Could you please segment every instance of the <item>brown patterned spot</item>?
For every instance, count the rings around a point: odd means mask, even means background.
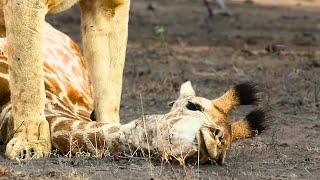
[[[67,95],[70,101],[74,104],[76,104],[83,107],[88,108],[89,108],[88,104],[86,103],[84,99],[85,99],[83,95],[84,94],[79,91],[75,89],[70,85],[67,85],[66,90],[67,88]]]
[[[48,70],[50,75],[50,72],[54,72],[54,68],[49,64],[45,62],[44,64],[44,68],[47,72]]]
[[[113,138],[115,139],[111,142],[111,146],[114,148],[117,148],[123,145],[123,143],[119,141],[121,140],[118,138]]]
[[[67,136],[63,135],[63,136],[54,137],[53,140],[52,138],[53,144],[55,144],[57,149],[61,152],[66,154],[67,153],[68,153],[70,149],[70,145],[69,140],[71,139]]]
[[[93,145],[95,147],[99,149],[106,148],[107,148],[107,142],[105,140],[104,135],[100,132],[92,132],[94,133],[90,133],[89,132],[88,137],[90,141]]]
[[[0,73],[7,74],[8,74],[8,66],[7,62],[5,62],[1,61],[0,64]]]
[[[82,121],[82,123],[81,121],[77,127],[77,129],[84,130],[86,129],[86,126],[91,122],[86,121]]]
[[[90,130],[91,129],[97,129],[102,127],[106,125],[107,124],[103,123],[91,122]]]
[[[87,146],[85,138],[83,135],[84,134],[74,134],[72,138],[73,142],[72,143],[72,149],[71,147],[72,153],[83,152],[94,152],[94,149],[91,148]]]
[[[119,127],[110,127],[108,130],[108,134],[110,134],[118,132],[120,130]]]
[[[10,92],[8,80],[3,78],[0,78],[0,104],[1,106],[8,102],[10,99]]]
[[[90,115],[91,109],[79,109],[78,113],[80,117],[84,118],[85,120],[90,121]]]
[[[59,131],[66,130],[64,131],[69,131],[69,132],[71,131],[71,127],[75,121],[76,120],[65,120],[63,121],[62,121],[56,124],[56,125],[53,130],[54,132]]]
[[[61,88],[57,82],[57,80],[53,78],[46,78],[45,80],[45,84],[46,90],[48,90],[54,93],[54,94],[58,94],[62,92]]]
[[[6,121],[0,122],[3,124],[0,124],[0,142],[7,142],[8,137],[7,137],[9,133],[8,129],[9,130],[7,127],[8,125],[7,123],[9,122],[5,120]]]

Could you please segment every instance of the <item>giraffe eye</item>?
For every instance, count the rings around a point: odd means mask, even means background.
[[[186,104],[186,108],[192,111],[202,111],[200,112],[204,111],[204,109],[200,104],[196,103],[195,103],[188,101],[187,106]]]

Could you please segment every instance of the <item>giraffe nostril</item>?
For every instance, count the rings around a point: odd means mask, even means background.
[[[224,145],[227,143],[226,140],[221,140],[221,144]]]
[[[214,133],[217,137],[220,133],[221,135],[221,130],[217,129],[215,129]]]
[[[210,130],[215,137],[219,139],[219,141],[223,141],[224,139],[224,134],[222,130],[214,128],[210,128]]]

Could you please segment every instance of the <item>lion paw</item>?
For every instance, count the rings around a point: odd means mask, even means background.
[[[14,135],[14,136],[9,142],[6,147],[6,156],[10,159],[28,160],[31,159],[44,157],[49,156],[51,148],[50,136],[50,132],[48,123],[47,121],[43,121],[39,125],[33,124],[28,125],[30,126],[26,126],[26,129]],[[25,133],[27,132],[31,132],[29,134]]]
[[[50,141],[49,143],[43,140],[32,141],[28,141],[23,139],[18,138],[20,137],[16,137],[12,139],[11,139],[7,145],[6,150],[6,156],[10,159],[14,159],[27,160],[35,158],[39,158],[49,156],[51,148]]]

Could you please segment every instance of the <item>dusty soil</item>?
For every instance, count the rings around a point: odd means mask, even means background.
[[[144,110],[148,114],[168,111],[167,103],[177,97],[179,85],[186,80],[191,80],[199,96],[215,98],[231,86],[244,81],[252,81],[258,84],[263,92],[264,105],[271,108],[272,123],[269,129],[259,136],[233,143],[224,166],[218,166],[213,164],[200,166],[188,165],[182,167],[176,164],[163,164],[159,161],[146,161],[143,157],[125,158],[95,158],[91,157],[71,158],[55,155],[51,158],[31,161],[22,163],[6,160],[1,152],[0,165],[11,169],[10,178],[37,178],[80,179],[84,178],[101,179],[184,179],[193,179],[197,178],[212,179],[320,179],[320,50],[320,2],[315,0],[284,0],[278,3],[265,0],[253,1],[227,1],[233,13],[232,17],[218,16],[208,19],[206,10],[201,1],[181,0],[172,1],[166,0],[133,0],[132,5],[129,37],[121,112],[122,122],[127,122],[141,115],[140,94],[142,98]],[[47,18],[53,25],[69,35],[80,44],[79,22],[80,23],[78,8]],[[237,120],[254,107],[242,107],[233,112],[232,117]],[[154,11],[147,7],[151,1]],[[4,170],[0,167],[0,174]]]

